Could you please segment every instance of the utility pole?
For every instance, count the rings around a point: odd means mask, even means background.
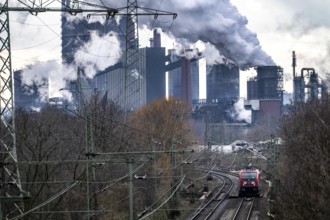
[[[205,132],[204,134],[205,144],[204,146],[208,147],[205,150],[205,168],[207,171],[207,180],[211,180],[212,178],[210,171],[211,171],[211,150],[212,144],[210,140],[209,139],[209,111],[206,110],[205,113]]]
[[[87,160],[91,160],[94,155],[93,136],[92,123],[91,116],[88,110],[86,111],[88,111],[85,115],[87,116],[85,117],[86,123],[86,152]],[[90,163],[87,163],[86,168],[86,184],[87,204],[87,219],[89,220],[90,218],[90,181],[90,172],[89,167],[90,169]],[[93,176],[95,179],[95,171],[93,168]]]
[[[134,160],[130,158],[131,159],[127,159],[127,162],[129,170],[129,220],[133,220],[134,218],[133,206],[134,202],[133,197],[133,178],[132,167]]]
[[[278,141],[273,137],[275,136],[271,135],[271,140],[269,144],[270,145],[271,155],[271,160],[268,160],[268,169],[270,170],[271,176],[270,198],[270,213],[273,218],[275,220],[274,209],[276,205],[275,202],[275,198],[277,193],[278,183],[279,182],[278,179],[277,171],[278,167],[277,166],[279,158],[279,156]]]

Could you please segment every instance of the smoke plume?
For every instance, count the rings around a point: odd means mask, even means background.
[[[249,123],[251,123],[251,111],[245,110],[244,105],[244,101],[241,97],[234,105],[234,109],[235,111],[232,116],[232,117],[238,120],[244,120]]]
[[[261,47],[257,35],[249,30],[246,26],[248,22],[247,17],[241,16],[236,7],[231,4],[229,0],[191,0],[187,1],[175,0],[160,1],[150,0],[138,0],[139,6],[167,11],[177,13],[177,17],[173,24],[169,30],[176,40],[181,39],[190,43],[194,43],[200,40],[206,43],[210,43],[219,51],[221,56],[225,56],[226,58],[235,62],[241,69],[245,69],[251,67],[259,65],[275,65],[272,59]],[[118,1],[110,0],[107,1],[103,0],[102,3],[109,7],[125,7],[126,1],[118,5]],[[150,20],[150,17],[140,16],[139,19],[140,25],[146,25],[153,26],[156,22]],[[158,16],[159,23],[163,25],[166,21],[171,24],[170,18],[166,18]]]
[[[202,0],[195,0],[185,1],[173,0],[163,1],[161,5],[159,5],[159,1],[149,0],[142,0],[138,2],[142,6],[174,12],[179,14],[171,27],[170,32],[177,38],[182,38],[194,43],[200,40],[213,45],[219,50],[220,54],[236,62],[241,69],[259,65],[274,65],[272,58],[264,52],[260,45],[257,35],[249,30],[246,26],[248,22],[247,18],[239,14],[237,8],[231,4],[229,0],[210,0],[206,1]],[[146,22],[151,21],[143,18],[139,22]]]
[[[75,54],[75,63],[81,67],[84,67],[85,71],[87,77],[91,78],[95,75],[97,71],[104,70],[104,69],[117,63],[121,56],[122,52],[120,47],[120,43],[115,33],[111,32],[103,36],[101,36],[95,31],[91,33],[91,40],[85,43]]]
[[[42,62],[32,65],[28,67],[22,71],[22,84],[29,86],[37,86],[38,88],[39,96],[41,101],[47,101],[48,97],[60,96],[59,91],[65,87],[66,87],[66,82],[70,80],[74,80],[76,77],[76,69],[72,67],[63,65],[56,61],[49,61],[47,62]],[[68,91],[60,93],[66,95],[69,100],[70,96]]]

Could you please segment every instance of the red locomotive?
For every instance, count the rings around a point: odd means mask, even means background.
[[[240,186],[239,195],[242,196],[258,196],[260,191],[260,173],[258,169],[255,169],[250,166],[248,168],[240,171],[239,176],[239,180]]]

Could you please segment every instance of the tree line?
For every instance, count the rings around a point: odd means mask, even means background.
[[[29,200],[24,201],[24,210],[27,211],[39,207],[32,212],[24,215],[24,219],[128,219],[128,212],[129,208],[128,197],[129,178],[128,173],[128,160],[134,161],[133,170],[135,177],[147,175],[144,180],[134,178],[133,182],[134,210],[135,215],[154,203],[168,189],[175,185],[178,180],[179,173],[178,169],[173,169],[173,155],[171,151],[185,151],[193,139],[193,130],[189,121],[189,108],[186,104],[174,99],[156,101],[134,112],[125,112],[114,102],[104,101],[99,95],[95,94],[75,111],[68,111],[64,106],[48,106],[37,112],[20,109],[15,111],[16,137],[16,144],[22,188],[31,195]],[[172,211],[156,214],[165,219],[174,215]],[[9,209],[9,204],[5,204],[2,209],[6,216],[10,216]],[[180,162],[178,152],[174,158],[176,163]],[[132,154],[129,152],[143,152],[150,152],[143,154]],[[54,197],[68,188],[66,192],[57,197]],[[153,151],[168,152],[154,154]]]
[[[327,97],[320,100],[314,100],[304,104],[297,105],[290,111],[285,114],[280,125],[279,136],[284,139],[280,151],[280,157],[278,167],[278,174],[279,186],[276,194],[275,207],[275,213],[276,219],[296,220],[311,219],[328,219],[330,215],[330,210],[327,203],[330,197],[330,185],[328,184],[330,179],[330,99]]]

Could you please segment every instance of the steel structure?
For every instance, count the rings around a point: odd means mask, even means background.
[[[257,90],[259,99],[278,99],[278,98],[282,99],[283,93],[283,68],[279,66],[259,66],[255,69],[257,69],[257,76],[258,86]]]
[[[141,106],[142,96],[142,84],[143,76],[141,76],[139,65],[139,54],[138,31],[138,9],[137,0],[131,1],[133,0],[127,0],[127,6],[126,29],[126,51],[125,55],[126,57],[125,62],[124,89],[124,105],[125,110],[133,109]]]
[[[4,214],[12,212],[15,214],[21,214],[23,209],[21,202],[23,198],[19,171],[18,170],[16,165],[17,161],[16,146],[15,129],[13,91],[13,79],[11,62],[10,43],[9,16],[9,12],[2,9],[8,7],[8,0],[1,4],[0,13],[0,39],[1,43],[0,56],[0,113],[1,120],[0,129],[1,140],[0,138],[1,167],[0,178],[1,183],[0,194],[1,209],[5,210]],[[0,210],[0,220],[2,217],[2,210]],[[9,203],[14,203],[14,205],[9,205]]]
[[[328,91],[328,89],[324,81],[319,77],[314,68],[303,68],[301,69],[301,73],[300,75],[296,74],[296,64],[297,60],[295,51],[292,51],[292,56],[293,78],[293,99],[295,105],[298,105],[305,102],[309,100],[314,100],[321,99],[325,97]]]
[[[160,15],[172,15],[174,20],[177,16],[175,13],[157,10],[138,6],[137,0],[127,0],[127,4],[125,16],[126,16],[126,40],[125,65],[125,73],[123,77],[123,81],[122,85],[124,85],[123,92],[123,97],[122,103],[124,103],[124,110],[129,111],[140,107],[144,104],[142,96],[146,93],[143,90],[145,81],[145,77],[141,73],[140,69],[139,54],[138,17],[143,15],[148,16],[154,16],[155,20]],[[120,9],[118,14],[121,14]]]

